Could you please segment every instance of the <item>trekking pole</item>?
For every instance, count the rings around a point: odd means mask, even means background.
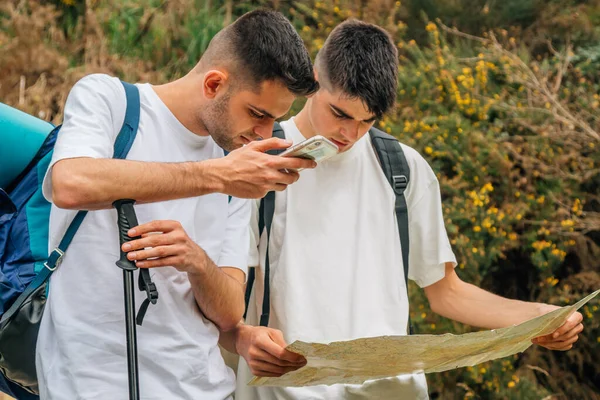
[[[126,333],[129,392],[129,400],[139,400],[139,377],[137,351],[137,343],[135,313],[134,282],[134,272],[137,268],[134,262],[127,259],[127,253],[120,250],[120,258],[115,264],[123,270],[125,309],[125,317]],[[117,209],[120,245],[140,237],[132,238],[128,236],[129,229],[138,225],[137,218],[133,207],[135,200],[124,199],[115,201],[112,205]]]

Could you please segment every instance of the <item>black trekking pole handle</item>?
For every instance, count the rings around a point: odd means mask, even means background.
[[[127,253],[120,250],[120,259],[115,263],[119,268],[123,269],[124,293],[125,301],[125,317],[127,348],[127,352],[129,395],[129,400],[139,400],[139,378],[137,348],[137,342],[135,316],[134,280],[133,273],[137,268],[134,262],[127,259]],[[136,200],[125,199],[114,201],[113,206],[117,209],[120,247],[125,243],[138,238],[139,237],[128,237],[128,231],[139,224],[133,206]]]

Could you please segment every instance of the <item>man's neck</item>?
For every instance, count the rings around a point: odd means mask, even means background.
[[[187,93],[195,86],[190,82],[185,82],[187,76],[175,81],[162,85],[152,86],[152,88],[161,100],[181,124],[190,131],[200,136],[208,136],[209,134],[204,127],[199,123],[197,114],[198,106],[188,99],[197,98],[191,93]]]
[[[294,119],[296,126],[304,138],[308,139],[317,135],[317,133],[310,121],[308,108],[310,99],[308,99],[306,104],[300,112]]]

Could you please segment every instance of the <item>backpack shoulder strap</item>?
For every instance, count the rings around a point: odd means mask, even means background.
[[[267,192],[265,197],[260,200],[258,227],[259,237],[266,227],[267,240],[267,244],[265,266],[264,289],[262,312],[260,319],[260,326],[268,326],[270,310],[270,272],[269,249],[269,242],[271,227],[274,215],[275,201],[275,191]],[[251,293],[255,278],[255,268],[250,268],[247,281],[245,297],[246,309],[243,317],[246,318],[250,300]],[[274,137],[285,139],[285,132],[279,123],[275,122],[272,135]],[[282,149],[268,151],[269,154],[274,155],[281,153],[284,150]]]
[[[125,90],[127,106],[123,125],[115,141],[113,158],[118,159],[125,159],[136,137],[139,124],[140,110],[140,100],[139,91],[136,86],[122,81]],[[58,265],[88,211],[82,210],[77,213],[76,216],[69,226],[58,247],[52,251],[45,265],[46,269],[50,271],[54,271]]]
[[[369,132],[372,144],[379,160],[381,167],[386,178],[390,184],[396,196],[395,205],[395,211],[398,227],[403,260],[403,265],[406,288],[408,289],[409,257],[409,232],[408,209],[404,192],[410,180],[410,170],[404,153],[400,144],[396,138],[373,127]],[[409,318],[409,333],[412,333],[412,326]]]
[[[116,139],[114,146],[114,153],[113,158],[118,159],[125,159],[135,139],[138,130],[140,115],[140,96],[138,88],[134,85],[126,82],[121,81],[122,85],[124,86],[126,97],[127,106],[124,121],[121,130]]]
[[[88,211],[86,210],[80,210],[76,215],[66,231],[58,246],[49,255],[48,259],[44,264],[44,268],[36,276],[33,280],[14,302],[10,309],[5,312],[2,316],[2,321],[9,320],[13,314],[17,312],[20,306],[30,295],[35,290],[44,282],[45,282],[59,265],[66,251],[80,226]],[[140,109],[140,101],[139,92],[136,86],[128,83],[122,82],[125,90],[127,106],[123,125],[115,141],[113,158],[124,159],[127,155],[132,145],[137,133],[139,123]]]

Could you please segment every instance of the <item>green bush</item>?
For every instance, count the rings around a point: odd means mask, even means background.
[[[183,0],[174,2],[154,0],[136,1],[57,0],[45,2],[13,0],[0,7],[0,100],[59,123],[66,94],[78,77],[91,72],[111,73],[132,81],[143,80],[158,83],[179,77],[195,64],[216,32],[241,13],[260,6],[279,7],[296,26],[313,56],[334,26],[348,17],[357,17],[381,25],[391,33],[400,51],[398,106],[393,113],[377,123],[379,128],[393,134],[425,156],[436,172],[441,186],[447,231],[458,260],[457,271],[463,279],[507,297],[565,305],[600,287],[599,263],[600,249],[600,118],[600,49],[596,43],[600,32],[600,2],[567,0],[490,2],[470,0],[437,1],[341,0],[300,2],[266,1],[247,2]],[[600,393],[597,377],[600,372],[600,324],[597,300],[583,309],[585,330],[574,350],[563,354],[533,347],[522,355],[428,376],[432,398],[523,399],[562,398],[595,399]],[[422,291],[410,286],[411,314],[418,333],[463,333],[472,329],[432,314]],[[426,16],[441,18],[437,23],[427,22]],[[291,113],[298,112],[303,102],[296,103]],[[456,25],[467,34],[445,27]],[[545,40],[550,36],[554,47]]]

